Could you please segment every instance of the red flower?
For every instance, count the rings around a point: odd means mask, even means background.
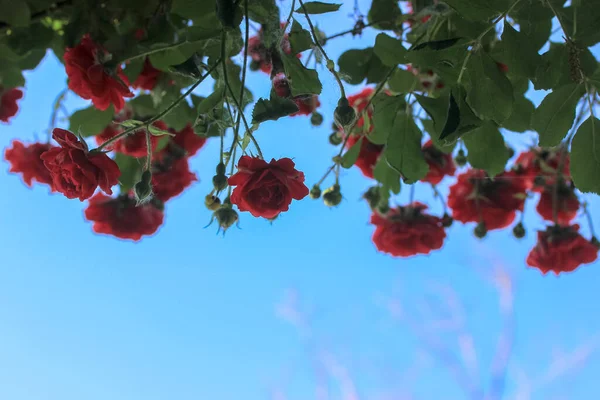
[[[472,169],[458,176],[457,182],[451,187],[448,199],[448,206],[453,209],[452,216],[455,220],[465,223],[470,222],[484,222],[487,230],[499,229],[510,225],[516,215],[517,210],[522,211],[526,195],[526,187],[522,179],[518,178],[513,172],[505,172],[491,179],[487,175],[484,171]]]
[[[132,196],[122,195],[116,198],[108,197],[101,193],[98,193],[90,199],[88,208],[84,212],[85,218],[90,221],[93,221],[93,231],[100,234],[111,235],[123,239],[127,239],[138,241],[144,236],[154,234],[163,223],[164,216],[163,212],[152,204],[148,203],[136,206],[136,201]]]
[[[201,136],[197,135],[190,124],[186,125],[181,131],[174,131],[175,136],[170,139],[178,146],[186,151],[188,156],[193,156],[203,147],[206,142],[206,138]]]
[[[529,266],[536,267],[545,274],[552,270],[557,275],[563,272],[569,272],[573,271],[582,264],[594,262],[597,258],[599,248],[584,238],[578,233],[579,225],[566,226],[568,227],[556,226],[549,227],[544,231],[538,231],[538,241],[536,245],[529,254],[526,261]]]
[[[447,154],[436,148],[430,139],[423,147],[422,151],[425,159],[429,166],[429,170],[426,176],[420,181],[424,182],[428,182],[433,185],[439,184],[445,176],[452,176],[455,174],[456,168],[451,154]]]
[[[361,171],[363,175],[369,178],[373,178],[373,169],[377,162],[383,150],[384,146],[375,144],[371,142],[365,137],[362,142],[359,154],[355,164]],[[362,137],[358,135],[351,135],[346,144],[346,148],[350,148]]]
[[[536,192],[543,192],[544,185],[551,186],[555,180],[559,167],[562,163],[562,177],[565,179],[570,179],[569,162],[569,155],[562,150],[548,150],[537,148],[533,148],[528,151],[521,153],[516,160],[514,169],[517,175],[524,179],[528,188]]]
[[[148,57],[147,59],[146,57],[143,68],[140,74],[136,79],[132,85],[133,88],[147,90],[153,90],[162,72],[159,70],[153,67]]]
[[[14,88],[4,91],[0,85],[0,121],[7,123],[11,117],[15,116],[18,111],[18,106],[17,101],[23,97],[23,93],[20,89]]]
[[[147,156],[146,135],[146,130],[141,130],[120,139],[111,144],[107,150],[112,150],[127,155],[138,158]],[[107,126],[102,133],[96,136],[96,142],[100,145],[122,132],[122,131],[118,126],[110,124],[112,125]],[[159,137],[152,135],[150,138],[151,142],[152,150],[154,153],[159,141]],[[164,122],[160,121],[156,121],[152,125],[159,129],[166,131],[168,128]]]
[[[250,37],[248,41],[248,51],[247,56],[251,57],[253,61],[257,64],[259,69],[263,72],[270,74],[272,67],[272,61],[271,52],[265,45],[263,41],[263,30],[261,29],[257,36]],[[286,33],[281,43],[281,48],[284,53],[289,55],[292,52],[288,34]],[[285,23],[281,23],[281,28],[285,29],[286,25]],[[298,53],[297,58],[301,57]]]
[[[356,127],[361,128],[364,126],[364,118],[362,114],[366,107],[374,91],[374,88],[365,88],[360,92],[354,95],[348,97],[349,104],[354,108],[359,118],[356,124]],[[372,115],[372,110],[368,110],[367,114],[370,118]]]
[[[85,99],[91,99],[94,106],[101,110],[106,110],[112,102],[117,113],[124,107],[124,97],[134,97],[128,88],[129,82],[127,77],[123,74],[120,65],[117,69],[116,73],[120,81],[113,76],[108,74],[101,62],[106,53],[103,49],[93,42],[87,34],[76,47],[67,49],[64,55],[65,68],[69,79],[68,85],[71,90],[80,96]]]
[[[562,184],[557,188],[556,195],[557,218],[556,223],[563,225],[567,225],[576,217],[580,204],[573,188],[564,184]],[[550,187],[545,189],[541,194],[539,202],[536,209],[542,218],[549,221],[553,221],[553,203],[554,189]]]
[[[153,169],[152,182],[152,186],[154,197],[164,202],[179,195],[197,179],[196,175],[190,171],[187,157],[166,161],[166,158],[161,162],[155,164]]]
[[[238,172],[228,179],[229,185],[236,186],[231,195],[231,203],[237,205],[240,211],[249,211],[253,216],[271,219],[283,212],[288,210],[293,199],[300,200],[309,194],[309,190],[304,183],[305,178],[303,173],[296,170],[294,162],[288,158],[283,158],[278,160],[272,159],[269,163],[257,157],[242,156],[237,164]]]
[[[11,165],[9,172],[14,173],[23,173],[23,179],[27,186],[32,187],[32,180],[49,185],[52,189],[52,177],[41,158],[41,154],[52,148],[51,144],[34,143],[27,146],[15,139],[12,144],[12,148],[7,148],[5,152],[5,158]]]
[[[406,206],[393,209],[383,216],[375,212],[371,217],[371,223],[376,226],[372,239],[378,250],[396,257],[406,257],[421,254],[427,254],[442,247],[446,234],[442,224],[442,219],[422,212],[428,207],[420,203],[416,202]]]
[[[53,138],[62,147],[52,147],[40,156],[51,175],[54,189],[63,194],[70,199],[78,198],[82,201],[92,196],[98,186],[108,194],[112,194],[111,187],[117,184],[120,172],[116,163],[105,154],[101,152],[89,152],[85,142],[79,141],[75,135],[68,131],[56,127],[53,131]]]
[[[293,100],[299,108],[298,112],[291,114],[291,116],[304,115],[309,115],[313,113],[321,104],[317,96],[299,96],[293,99]]]

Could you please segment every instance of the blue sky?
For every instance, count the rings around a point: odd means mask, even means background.
[[[193,159],[192,166],[201,181],[166,206],[166,224],[157,235],[135,244],[93,234],[83,215],[84,203],[49,194],[43,185],[28,190],[17,176],[7,174],[8,164],[0,168],[0,228],[0,240],[5,253],[0,268],[0,398],[15,400],[136,400],[183,399],[249,400],[270,399],[275,388],[286,393],[287,399],[313,399],[315,392],[315,360],[327,354],[346,369],[361,399],[388,399],[383,394],[394,390],[395,399],[462,399],[466,398],[447,370],[435,358],[406,321],[416,319],[419,326],[431,320],[420,307],[427,293],[440,293],[435,284],[453,289],[463,305],[467,321],[458,325],[473,336],[479,364],[478,381],[487,382],[501,323],[496,290],[485,278],[502,266],[514,281],[515,345],[510,364],[509,392],[529,380],[534,388],[531,399],[585,399],[598,393],[594,378],[600,370],[597,348],[600,344],[600,321],[597,317],[597,284],[600,280],[599,262],[557,278],[526,267],[524,260],[535,239],[534,230],[543,226],[531,206],[526,215],[527,238],[517,242],[508,231],[495,232],[479,243],[471,235],[472,226],[451,226],[444,249],[427,257],[396,259],[377,253],[370,240],[369,209],[359,198],[370,183],[355,169],[344,172],[342,188],[346,200],[335,210],[309,199],[294,203],[289,211],[273,224],[241,214],[241,230],[231,229],[224,237],[216,235],[216,225],[203,229],[211,217],[203,205],[218,153],[218,143],[214,140]],[[257,134],[266,157],[292,156],[310,185],[320,178],[336,151],[327,143],[331,117],[339,92],[333,79],[323,72],[324,95],[320,98],[326,121],[321,128],[312,127],[307,117],[265,123]],[[19,115],[8,125],[0,125],[0,149],[6,148],[14,137],[24,141],[44,140],[53,100],[66,84],[65,72],[51,55],[36,71],[27,74],[27,86]],[[301,296],[295,311],[307,316],[305,328],[299,330],[275,312],[291,287]],[[362,39],[340,38],[327,47],[334,60],[348,47],[361,48],[372,42],[375,33],[367,32]],[[320,19],[327,34],[350,28],[352,21],[343,13],[332,19]],[[252,73],[248,82],[256,97],[269,95],[269,81],[263,73]],[[418,186],[416,196],[440,211],[425,186]],[[88,105],[71,93],[66,107],[73,111]],[[388,309],[391,297],[401,304],[401,316],[395,319]],[[511,142],[519,149],[529,142],[529,137],[510,135]],[[598,197],[590,197],[594,220],[600,220]],[[331,399],[341,398],[335,379],[330,379]],[[456,332],[442,332],[443,341],[451,344]],[[407,201],[408,190],[401,193],[399,202]],[[207,93],[208,86],[201,87],[199,93]],[[585,222],[581,231],[589,237]],[[361,89],[348,87],[349,94]]]

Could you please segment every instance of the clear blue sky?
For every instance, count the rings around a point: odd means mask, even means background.
[[[201,181],[166,206],[166,224],[156,236],[135,244],[93,234],[83,215],[84,203],[49,194],[45,186],[25,187],[17,176],[7,174],[8,164],[0,168],[0,240],[4,254],[0,267],[0,398],[14,400],[159,400],[168,399],[267,400],[274,386],[286,392],[288,400],[315,399],[314,354],[331,353],[348,371],[362,399],[465,399],[464,394],[441,363],[423,356],[427,349],[404,321],[394,321],[381,302],[397,294],[405,313],[422,322],[418,309],[432,283],[450,286],[464,303],[467,329],[474,336],[481,381],[486,383],[501,325],[495,289],[481,277],[497,266],[504,266],[514,278],[516,335],[508,385],[510,393],[525,376],[537,386],[530,399],[589,399],[598,393],[600,323],[597,297],[600,267],[598,262],[558,278],[526,268],[524,260],[535,240],[534,229],[543,227],[531,205],[525,222],[530,234],[520,242],[511,237],[510,231],[495,232],[479,243],[471,235],[472,226],[453,225],[444,249],[424,258],[396,259],[377,253],[370,240],[369,209],[358,197],[370,184],[355,168],[344,173],[342,184],[345,200],[338,209],[328,209],[320,201],[300,201],[273,224],[241,214],[241,230],[231,229],[225,237],[215,235],[216,225],[203,229],[211,217],[203,205],[218,153],[218,143],[213,141],[191,162]],[[266,157],[292,156],[310,184],[318,180],[329,164],[335,150],[326,141],[338,91],[333,80],[323,72],[324,94],[321,100],[326,123],[318,129],[311,126],[307,117],[265,123],[257,134]],[[14,137],[26,141],[44,139],[53,100],[67,82],[64,70],[50,55],[36,71],[27,74],[27,86],[19,115],[8,125],[0,125],[0,149],[6,148]],[[310,333],[301,335],[274,312],[289,287],[299,291],[302,307],[310,311]],[[367,32],[362,39],[342,38],[328,46],[334,60],[347,47],[365,48],[375,35]],[[264,74],[252,73],[248,82],[256,96],[268,96],[269,82]],[[321,25],[329,34],[352,27],[345,13]],[[571,356],[576,367],[589,354],[585,366],[565,374],[559,373]],[[426,187],[417,187],[417,195],[439,212]],[[66,107],[71,111],[88,105],[71,93]],[[599,198],[590,196],[595,221],[600,221]],[[407,397],[382,397],[383,392],[400,389]],[[516,147],[523,148],[529,138],[511,136]],[[330,400],[342,398],[333,382]],[[351,13],[351,1],[343,7]],[[407,190],[399,198],[406,202]],[[589,237],[585,223],[581,231]]]

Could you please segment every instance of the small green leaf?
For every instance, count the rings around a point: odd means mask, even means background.
[[[134,83],[142,71],[144,66],[145,58],[139,57],[128,62],[124,68],[123,72],[127,77],[130,83]]]
[[[510,116],[512,112],[514,100],[513,88],[511,83],[505,75],[501,72],[496,63],[485,51],[478,51],[471,56],[467,66],[467,70],[470,82],[467,97],[467,102],[475,112],[481,117],[491,119],[500,124]]]
[[[283,54],[282,59],[287,76],[290,81],[291,91],[294,97],[301,95],[313,94],[317,95],[321,93],[322,85],[319,79],[317,71],[312,69],[307,69],[297,57],[293,55],[287,55]]]
[[[338,60],[339,70],[343,80],[353,85],[358,85],[366,79],[368,83],[378,83],[384,78],[389,69],[388,67],[384,66],[380,59],[374,53],[373,48],[367,48],[365,49],[355,49],[349,50],[343,53]]]
[[[383,155],[391,167],[405,178],[413,181],[417,181],[423,178],[427,173],[429,169],[428,165],[423,156],[421,146],[422,133],[413,120],[413,116],[405,113],[404,111],[399,111],[396,115],[393,124],[393,128],[389,135]]]
[[[289,99],[276,96],[273,96],[270,100],[262,99],[262,98],[257,101],[252,113],[252,124],[257,124],[268,120],[272,120],[274,121],[294,113],[299,110],[295,102]]]
[[[353,166],[358,158],[364,138],[363,135],[351,148],[346,151],[341,160],[341,166],[347,169]]]
[[[198,107],[198,114],[206,114],[213,109],[218,105],[223,103],[224,98],[224,94],[222,89],[219,89],[201,101]]]
[[[600,120],[594,117],[590,117],[579,127],[573,139],[571,147],[570,168],[571,174],[576,187],[583,192],[592,192],[600,195]]]
[[[382,63],[388,66],[394,66],[406,62],[405,57],[407,50],[402,46],[402,41],[391,37],[384,33],[380,33],[376,38],[375,45],[373,50]]]
[[[482,169],[486,171],[490,176],[494,176],[504,171],[507,162],[510,157],[509,151],[505,144],[504,138],[496,126],[490,121],[485,121],[481,127],[468,133],[463,136],[464,143],[468,151],[467,160],[473,168]]]
[[[171,7],[171,12],[181,16],[181,17],[188,18],[194,20],[202,19],[204,17],[208,14],[216,14],[215,1],[182,0],[173,0]]]
[[[408,93],[412,91],[416,88],[419,81],[416,76],[412,73],[406,70],[398,68],[391,76],[388,81],[388,85],[390,89],[394,92],[399,93]]]
[[[547,95],[532,116],[532,126],[539,134],[539,145],[545,147],[550,147],[558,145],[567,134],[573,124],[575,117],[577,104],[579,100],[585,93],[585,86],[577,84],[569,84],[558,89]]]
[[[118,124],[126,128],[132,128],[140,126],[144,124],[144,122],[142,121],[130,119],[121,122]]]
[[[461,120],[460,109],[455,97],[451,92],[448,101],[448,106],[446,114],[445,112],[446,118],[444,123],[439,136],[439,140],[441,141],[445,139],[454,133],[458,131],[460,126]]]
[[[24,27],[28,26],[31,20],[31,11],[27,3],[28,2],[17,0],[0,0],[0,21],[4,21],[9,25],[13,27]]]
[[[505,22],[502,37],[504,56],[510,73],[531,78],[535,76],[536,69],[541,61],[541,56],[537,53],[537,49],[529,42],[527,36],[517,31],[506,21]]]
[[[523,96],[516,97],[513,111],[508,119],[504,121],[502,127],[514,132],[524,132],[531,129],[531,121],[535,108],[534,104],[528,99]]]
[[[119,178],[120,190],[121,193],[126,193],[134,187],[136,183],[141,180],[142,168],[143,163],[140,159],[122,154],[123,153],[116,153],[114,160],[117,164],[121,173]]]
[[[395,194],[399,194],[401,189],[400,174],[388,165],[387,161],[384,156],[379,158],[373,169],[373,176],[376,180],[382,184],[386,191],[391,190]]]
[[[453,38],[449,39],[425,42],[416,46],[411,50],[415,51],[427,49],[432,50],[443,50],[451,47],[455,45],[462,38]]]
[[[473,21],[488,21],[493,17],[507,10],[510,6],[509,0],[446,0],[445,2],[454,9],[461,15],[466,18]]]
[[[127,103],[127,104],[133,108],[134,114],[140,117],[149,117],[153,116],[157,114],[157,110],[152,99],[152,96],[148,95],[139,95]]]
[[[274,0],[254,0],[248,2],[248,12],[250,19],[259,23],[264,24],[268,24],[275,25],[279,24],[279,10]]]
[[[99,110],[92,106],[85,109],[79,110],[72,114],[69,119],[69,130],[76,133],[80,133],[84,137],[94,136],[101,133],[112,121],[114,110],[111,105],[107,110],[103,111]]]
[[[373,28],[380,30],[390,30],[397,29],[398,21],[402,16],[402,12],[400,8],[397,0],[373,0],[367,16],[368,22]]]
[[[296,14],[297,13],[320,14],[338,11],[342,4],[336,4],[326,3],[318,1],[307,2],[303,3],[305,8],[300,7],[295,10]]]
[[[202,63],[202,57],[198,53],[194,53],[192,56],[182,63],[180,64],[170,66],[169,69],[170,71],[196,80],[202,78],[203,74],[200,68],[200,64]]]
[[[172,133],[161,129],[153,125],[149,125],[148,127],[148,131],[149,131],[151,135],[160,137],[161,136],[174,136],[176,135]]]
[[[306,50],[311,49],[314,44],[310,32],[302,28],[302,27],[294,18],[291,30],[288,36],[293,54],[298,54]]]

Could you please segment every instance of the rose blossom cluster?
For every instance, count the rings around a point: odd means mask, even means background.
[[[534,147],[518,155],[512,167],[494,177],[490,177],[485,171],[471,168],[463,170],[450,187],[448,198],[444,203],[444,209],[449,208],[451,212],[439,217],[428,214],[423,203],[411,201],[409,205],[390,208],[386,201],[381,205],[379,187],[370,188],[364,195],[373,211],[371,223],[376,227],[372,239],[378,250],[393,256],[404,257],[429,253],[442,247],[446,234],[445,230],[454,221],[477,224],[474,232],[477,237],[484,237],[488,232],[513,226],[514,235],[519,238],[526,234],[521,221],[514,224],[519,213],[522,217],[526,200],[538,196],[536,210],[540,217],[550,223],[546,230],[538,232],[538,242],[527,257],[527,264],[540,270],[544,273],[551,271],[557,274],[572,271],[580,265],[590,263],[597,259],[599,245],[595,237],[589,240],[578,234],[579,226],[573,222],[582,207],[569,173],[569,159],[567,150],[563,148],[547,150]],[[355,165],[366,178],[373,178],[373,171],[385,147],[372,143],[367,139],[374,128],[369,100],[374,92],[372,88],[367,88],[348,98],[350,105],[355,109],[358,119],[351,132],[347,134],[339,129],[331,136],[333,145],[344,142],[347,150],[362,139],[360,150]],[[431,185],[435,195],[440,196],[435,188],[445,177],[454,176],[458,165],[466,164],[461,150],[456,159],[436,147],[429,139],[422,146],[423,156],[430,170],[421,181]]]

